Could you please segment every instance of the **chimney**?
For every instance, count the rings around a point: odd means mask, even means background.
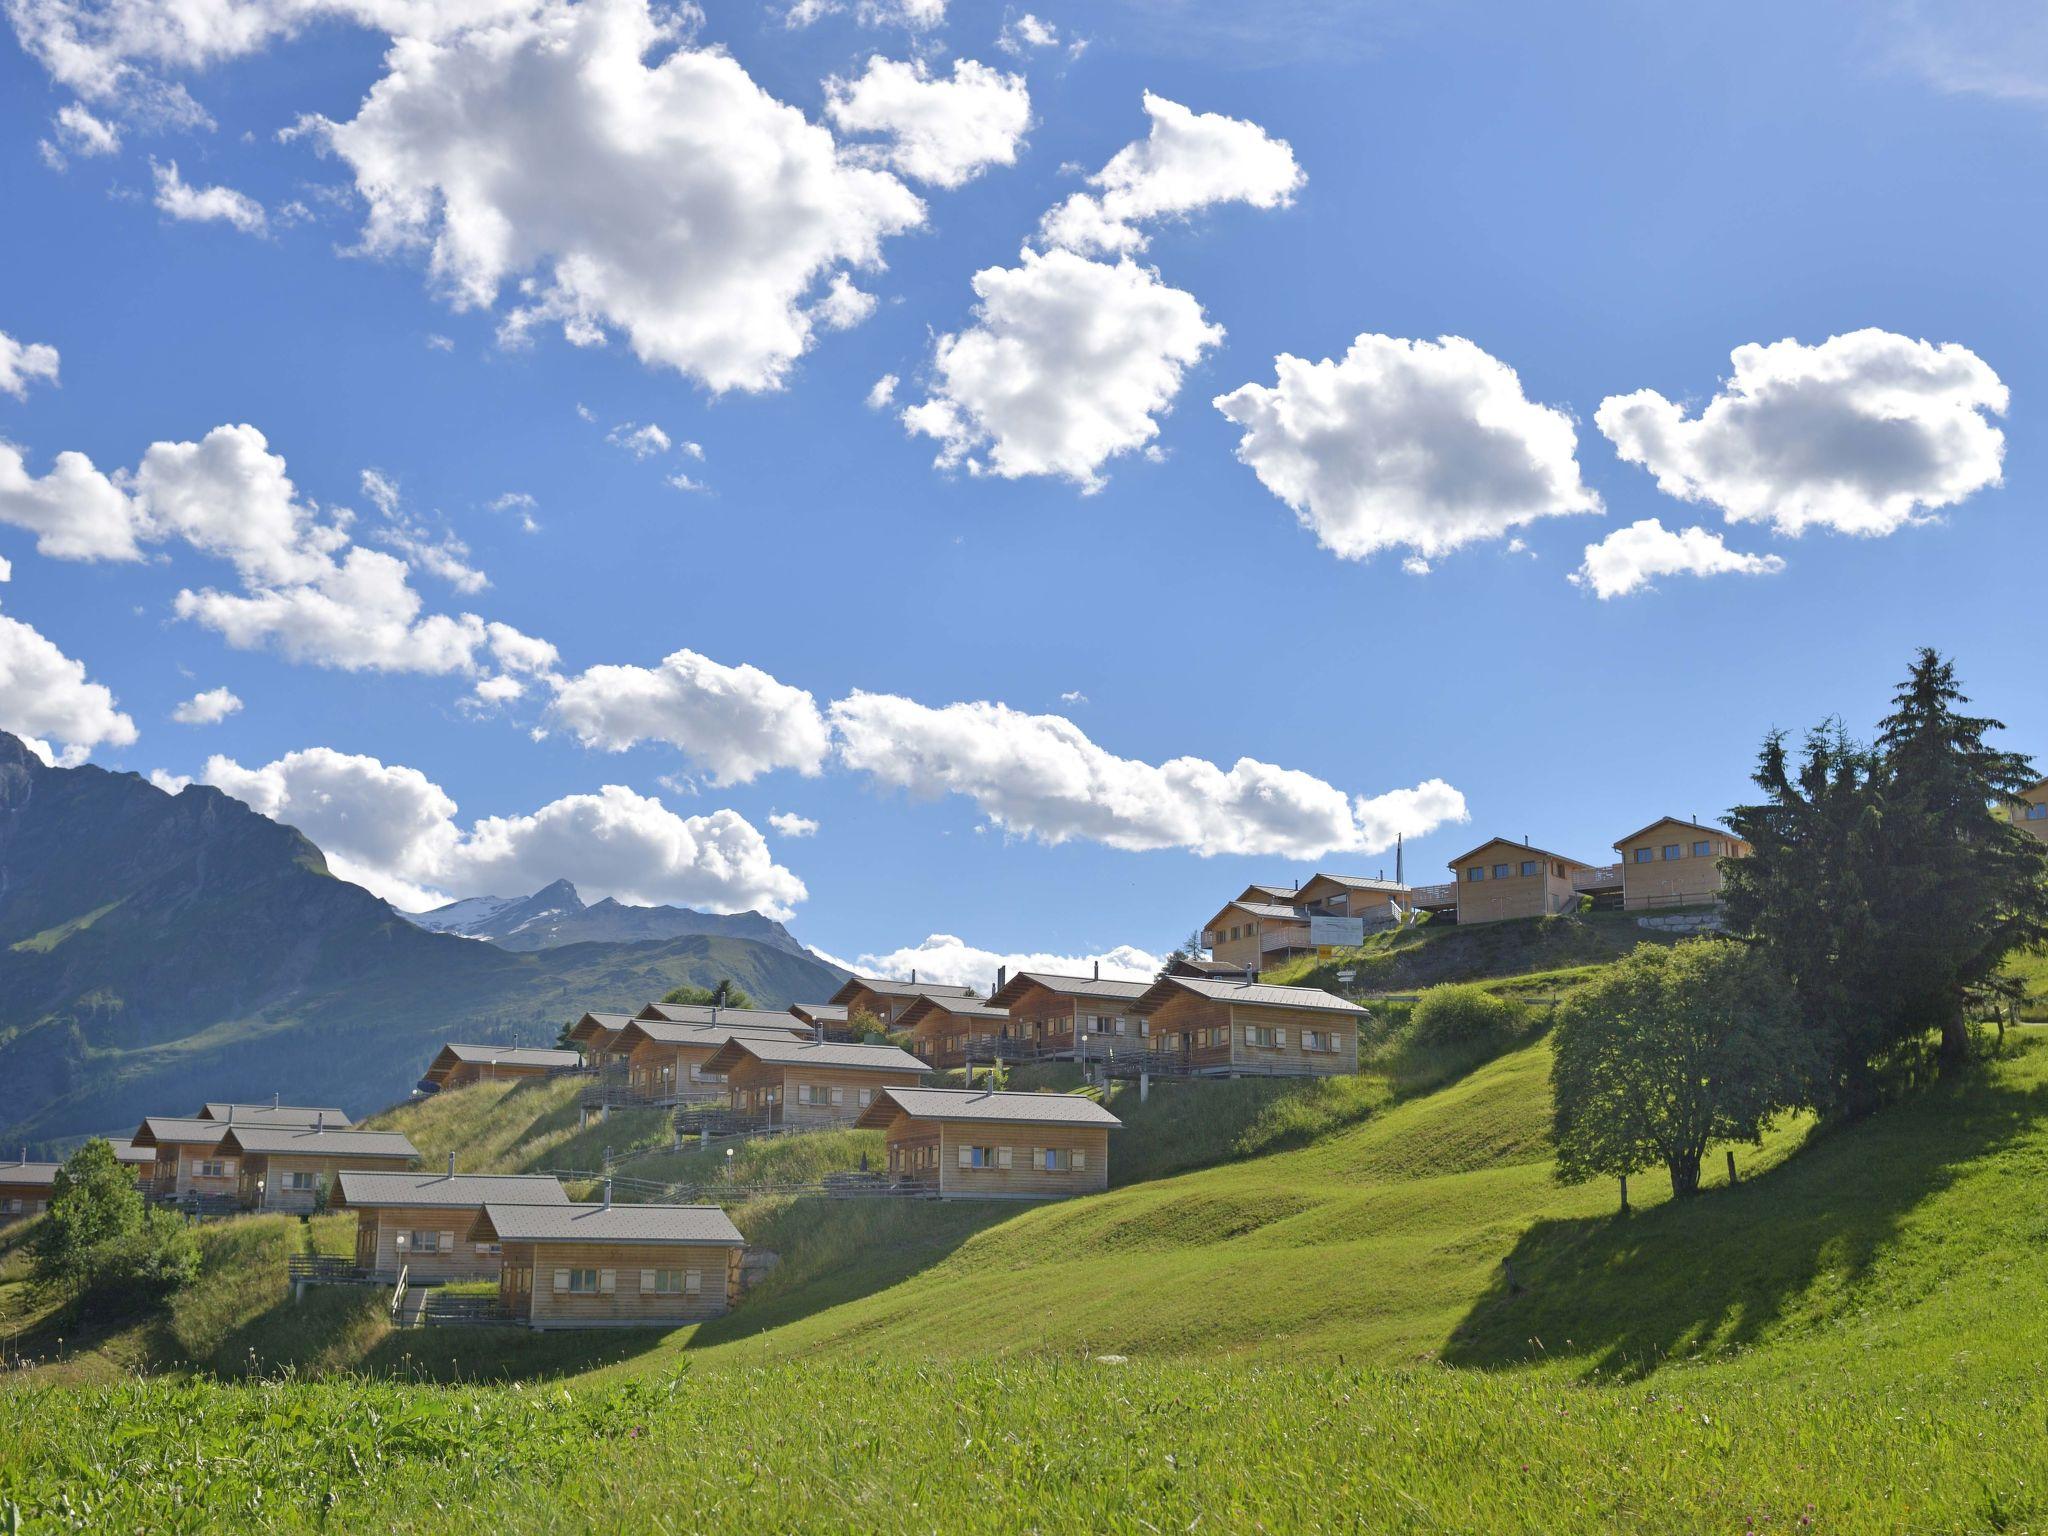
[[[228,1110],[228,1123],[233,1125],[235,1114],[235,1105],[231,1103],[227,1106]]]
[[[999,965],[996,975],[995,992],[1000,994],[1007,982],[1007,965]]]
[[[316,1110],[316,1120],[314,1128],[316,1132],[324,1132],[324,1110]]]
[[[1101,980],[1100,971],[1100,962],[1098,958],[1094,963],[1093,968],[1093,979],[1097,981]]]
[[[273,1109],[281,1107],[281,1094],[274,1090],[273,1099]]]
[[[916,970],[914,967],[910,973],[910,981],[912,985],[916,984],[918,979]]]
[[[603,1180],[603,1205],[606,1210],[611,1209],[613,1194],[613,1180],[608,1177]]]
[[[456,1157],[454,1152],[450,1151],[447,1156],[447,1177],[451,1179],[455,1176],[456,1170]]]

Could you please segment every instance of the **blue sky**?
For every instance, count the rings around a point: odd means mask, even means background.
[[[1616,837],[1665,812],[1712,817],[1739,798],[1761,733],[1839,712],[1867,728],[1918,644],[1953,653],[1978,701],[2048,757],[2039,657],[2046,49],[2020,6],[1957,21],[1911,7],[1063,4],[855,0],[807,19],[755,0],[672,14],[644,58],[618,40],[664,23],[639,0],[206,1],[207,46],[152,0],[70,10],[19,0],[0,67],[0,334],[0,560],[0,724],[104,765],[214,782],[314,834],[343,870],[392,895],[516,894],[558,874],[634,899],[781,907],[807,942],[851,960],[948,934],[996,955],[1166,950],[1247,880],[1393,868],[1385,837],[1406,826],[1412,879],[1495,832],[1601,860]],[[358,551],[416,613],[392,632],[357,633],[341,572]],[[1077,194],[1115,230],[1091,243],[1040,223]],[[172,711],[219,688],[241,707],[205,724]],[[901,417],[936,400],[954,423],[951,445]],[[1649,518],[1656,536],[1587,550]],[[1108,334],[1108,368],[1073,351]]]

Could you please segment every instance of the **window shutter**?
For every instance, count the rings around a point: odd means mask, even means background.
[[[845,1090],[841,1087],[834,1086],[831,1090],[831,1102],[835,1105],[840,1105],[844,1103],[844,1098]]]
[[[1276,1045],[1281,1048],[1285,1048],[1287,1041],[1287,1031],[1283,1028],[1276,1029],[1275,1036]]]
[[[1013,1166],[1013,1148],[1004,1146],[998,1149],[998,1167],[1003,1170],[1010,1170]]]
[[[602,1269],[600,1273],[600,1280],[599,1289],[602,1294],[614,1294],[616,1287],[616,1271],[612,1269]]]
[[[1075,1171],[1086,1170],[1086,1152],[1078,1149],[1071,1154],[1072,1166]]]
[[[439,1243],[441,1252],[453,1254],[455,1248],[454,1233],[449,1231],[439,1233]]]
[[[963,1145],[958,1148],[958,1167],[967,1168],[972,1166],[972,1152],[970,1147]]]
[[[1046,1159],[1043,1149],[1035,1147],[1031,1149],[1030,1166],[1037,1171],[1044,1171],[1046,1167]]]
[[[639,1288],[642,1294],[652,1294],[656,1288],[656,1272],[651,1269],[642,1269],[640,1273]]]
[[[1242,1026],[1243,1032],[1242,1039],[1244,1044],[1249,1045],[1253,1044],[1254,1040],[1254,1035],[1253,1026],[1246,1025]]]
[[[697,1269],[689,1269],[684,1273],[685,1294],[695,1296],[701,1294],[702,1286],[702,1271]]]
[[[566,1269],[555,1269],[553,1273],[553,1289],[558,1292],[564,1292],[570,1289],[570,1271]]]

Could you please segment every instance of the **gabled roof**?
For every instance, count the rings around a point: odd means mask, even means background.
[[[925,1073],[931,1069],[924,1062],[897,1047],[787,1039],[734,1037],[704,1064],[708,1072],[728,1072],[748,1060],[771,1066],[805,1067]]]
[[[62,1165],[54,1162],[35,1162],[13,1161],[0,1163],[0,1185],[18,1185],[44,1187],[53,1185],[56,1173]]]
[[[890,997],[942,996],[972,998],[979,995],[972,987],[890,979],[853,977],[841,986],[828,1001],[835,1004],[850,1004],[863,991]]]
[[[155,1162],[155,1153],[153,1148],[136,1146],[130,1138],[107,1138],[118,1162],[133,1164],[146,1164]]]
[[[282,1125],[311,1125],[321,1121],[330,1126],[345,1127],[354,1123],[344,1111],[336,1107],[251,1104],[223,1102],[206,1103],[199,1118],[227,1122]]]
[[[1284,904],[1290,903],[1299,886],[1292,883],[1284,885],[1276,883],[1252,883],[1247,886],[1236,900],[1241,901],[1263,901]]]
[[[614,1035],[633,1019],[630,1014],[611,1012],[586,1012],[569,1029],[567,1038],[576,1039],[592,1038],[600,1034]]]
[[[523,1066],[552,1070],[572,1069],[581,1063],[581,1055],[574,1050],[563,1048],[523,1047],[454,1043],[444,1045],[429,1068],[431,1072],[446,1065],[451,1067],[457,1063],[485,1065]]]
[[[410,1140],[401,1133],[277,1126],[246,1126],[239,1124],[225,1128],[221,1149],[259,1155],[353,1156],[413,1159],[419,1155]]]
[[[897,1024],[900,1029],[915,1030],[936,1015],[991,1022],[1008,1022],[1008,1010],[990,1006],[973,997],[966,998],[922,996],[899,1016]]]
[[[336,1208],[457,1208],[480,1209],[489,1201],[511,1204],[568,1205],[569,1197],[557,1179],[547,1175],[484,1175],[346,1170],[339,1173],[333,1203]]]
[[[1167,976],[1154,983],[1137,1005],[1142,1011],[1153,1012],[1177,993],[1189,993],[1236,1007],[1286,1009],[1363,1016],[1367,1011],[1363,1007],[1315,988],[1178,976]]]
[[[484,1204],[468,1233],[472,1241],[523,1242],[563,1244],[744,1246],[745,1239],[719,1207],[646,1204],[588,1204],[532,1205],[504,1203],[494,1200]]]
[[[824,1024],[844,1023],[848,1020],[849,1010],[846,1004],[818,1003],[799,1003],[790,1005],[789,1014],[803,1021]]]
[[[1401,882],[1381,877],[1365,877],[1322,873],[1318,872],[1302,884],[1302,891],[1320,882],[1325,882],[1352,890],[1362,890],[1380,893],[1398,893],[1407,888]]]
[[[649,1019],[635,1019],[620,1033],[618,1040],[621,1049],[629,1049],[641,1039],[669,1045],[719,1047],[732,1038],[789,1039],[808,1037],[811,1029],[786,1014],[771,1016],[782,1021],[777,1025],[725,1024],[706,1026]]]
[[[1168,963],[1168,974],[1207,977],[1243,977],[1246,967],[1240,963],[1209,959],[1198,956],[1178,955],[1171,958]]]
[[[648,1005],[636,1016],[636,1020],[701,1025],[735,1024],[769,1028],[790,1026],[789,1016],[786,1011],[737,1008],[704,1004],[676,1004],[654,1003]]]
[[[886,1128],[898,1111],[913,1118],[939,1121],[1049,1126],[1083,1126],[1120,1127],[1121,1121],[1095,1101],[1076,1094],[1001,1092],[977,1089],[891,1087],[882,1090],[855,1123],[864,1128]]]
[[[1495,837],[1449,860],[1448,867],[1456,869],[1474,856],[1499,844],[1520,850],[1523,854],[1559,860],[1570,866],[1589,867],[1585,861],[1507,838]]]
[[[1149,987],[1150,981],[1105,980],[1091,977],[1077,977],[1037,971],[1020,971],[1009,979],[990,1001],[1000,1008],[1011,1008],[1033,984],[1057,995],[1125,1002],[1133,1001]]]
[[[217,1146],[229,1128],[229,1123],[193,1117],[151,1116],[145,1118],[131,1139],[132,1146],[152,1148],[167,1145],[192,1145]]]
[[[1616,841],[1612,846],[1617,850],[1623,849],[1624,845],[1660,827],[1668,825],[1685,828],[1740,843],[1745,841],[1723,827],[1670,816],[1663,816]]]

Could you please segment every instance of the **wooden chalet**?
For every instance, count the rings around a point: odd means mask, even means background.
[[[1457,889],[1457,923],[1461,925],[1534,917],[1576,911],[1579,898],[1578,876],[1594,868],[1584,861],[1503,838],[1493,838],[1450,861]]]
[[[575,1049],[451,1043],[445,1044],[433,1059],[418,1085],[424,1091],[435,1092],[464,1087],[478,1082],[540,1078],[579,1068],[583,1059]]]
[[[929,1069],[926,1063],[896,1047],[736,1036],[712,1056],[707,1069],[725,1075],[732,1109],[775,1125],[849,1125],[883,1088],[916,1085]]]
[[[738,1299],[744,1239],[726,1214],[715,1206],[612,1204],[608,1197],[602,1204],[534,1205],[488,1201],[472,1220],[466,1236],[472,1244],[496,1244],[501,1251],[500,1302],[508,1314],[533,1328],[669,1327],[720,1315]]]
[[[274,1098],[270,1104],[247,1104],[227,1102],[210,1102],[204,1105],[198,1118],[223,1122],[281,1125],[307,1125],[322,1124],[330,1128],[348,1128],[353,1122],[347,1113],[338,1107],[282,1105]]]
[[[579,1051],[587,1068],[602,1068],[610,1064],[615,1054],[617,1037],[634,1016],[625,1013],[605,1012],[586,1012],[569,1029],[563,1037],[565,1045]]]
[[[1007,1013],[1005,1037],[1021,1044],[1021,1055],[1073,1056],[1078,1039],[1086,1045],[1100,1043],[1136,1048],[1147,1033],[1147,1021],[1133,1006],[1151,985],[1148,981],[1104,980],[1099,976],[1083,977],[1022,970],[1015,977],[1001,975],[990,1005]]]
[[[222,1151],[221,1146],[231,1122],[193,1117],[149,1116],[141,1124],[130,1139],[131,1148],[149,1152],[154,1160],[146,1177],[146,1190],[152,1197],[234,1197],[238,1191],[239,1159]]]
[[[1354,1073],[1357,1069],[1359,1027],[1367,1016],[1365,1008],[1318,989],[1169,975],[1153,983],[1136,1005],[1149,1018],[1152,1051],[1177,1055],[1186,1070],[1197,1075],[1235,1076],[1240,1075],[1320,1076]]]
[[[153,1175],[156,1159],[155,1150],[135,1146],[131,1138],[107,1138],[117,1161],[130,1170],[140,1184],[147,1185]]]
[[[0,1226],[38,1214],[46,1209],[52,1195],[56,1173],[62,1165],[58,1163],[27,1160],[25,1148],[18,1160],[0,1164]]]
[[[455,1173],[451,1167],[447,1173],[342,1171],[335,1177],[330,1208],[353,1211],[357,1216],[356,1268],[388,1283],[405,1269],[410,1283],[499,1278],[502,1258],[496,1241],[477,1241],[469,1235],[476,1216],[492,1200],[509,1205],[569,1205],[568,1195],[556,1178],[546,1175],[472,1175]]]
[[[927,1186],[945,1198],[1054,1199],[1106,1189],[1108,1177],[1108,1134],[1122,1123],[1098,1103],[1079,1095],[917,1087],[884,1089],[860,1116],[857,1126],[885,1131],[889,1176],[900,1181]]]
[[[789,1014],[825,1039],[843,1035],[849,1031],[849,1016],[847,1007],[842,1004],[818,1003],[800,1003],[790,1005]]]
[[[723,1075],[709,1069],[710,1058],[734,1038],[791,1040],[810,1037],[810,1030],[786,1013],[761,1013],[745,1010],[720,1010],[730,1019],[738,1013],[770,1023],[723,1022],[716,1024],[675,1023],[645,1018],[635,1019],[621,1031],[617,1041],[617,1060],[623,1061],[632,1101],[657,1104],[710,1102],[726,1098],[727,1089]]]
[[[934,996],[965,1000],[978,1000],[979,995],[973,987],[918,982],[914,970],[909,981],[855,977],[844,983],[827,1002],[846,1009],[849,1022],[862,1015],[872,1017],[886,1030],[900,1029],[902,1015],[922,997]]]
[[[911,1049],[929,1065],[940,1069],[966,1066],[971,1056],[982,1060],[996,1045],[1011,1022],[1007,1010],[990,1005],[971,993],[967,997],[923,996],[911,1004],[900,1016],[895,1027],[911,1036]]]
[[[317,1206],[322,1188],[331,1194],[336,1177],[344,1170],[403,1172],[410,1170],[419,1156],[411,1141],[400,1133],[308,1127],[235,1124],[227,1127],[218,1148],[221,1155],[239,1162],[238,1196],[244,1207],[256,1210],[311,1211]]]

